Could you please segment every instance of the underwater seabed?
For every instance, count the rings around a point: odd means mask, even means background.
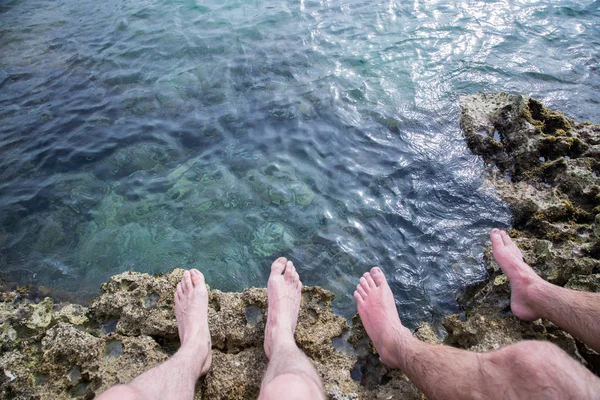
[[[299,238],[309,238],[323,223],[316,214],[304,211],[292,230],[286,226],[286,220],[319,202],[319,195],[307,184],[297,178],[292,168],[273,165],[260,169],[233,172],[222,165],[204,161],[202,157],[194,158],[169,169],[160,146],[141,144],[127,147],[116,152],[93,168],[92,172],[54,175],[44,190],[45,210],[18,220],[12,234],[2,233],[3,244],[10,254],[33,254],[25,268],[33,274],[48,275],[55,285],[57,280],[74,281],[71,287],[76,288],[125,270],[142,270],[152,273],[163,273],[177,267],[196,265],[210,266],[225,278],[245,282],[257,279],[238,275],[258,271],[257,260],[289,252]],[[119,179],[115,184],[105,183],[107,178]],[[238,276],[230,276],[230,271],[237,271]],[[255,162],[251,155],[244,161]],[[227,282],[214,282],[220,287]]]

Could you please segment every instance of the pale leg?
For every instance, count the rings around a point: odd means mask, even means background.
[[[302,284],[292,262],[284,258],[280,258],[273,263],[268,284],[268,314],[264,345],[266,354],[269,359],[269,364],[261,386],[260,399],[321,399],[325,398],[320,378],[311,362],[295,343],[294,334],[300,307]]]
[[[97,400],[118,400],[125,399],[138,400],[181,399],[191,400],[194,396],[195,385],[199,377],[205,374],[211,366],[211,342],[207,316],[208,308],[208,295],[203,275],[195,269],[190,271],[185,271],[182,281],[178,285],[175,294],[176,314],[181,345],[177,353],[167,361],[145,372],[126,385],[119,385],[111,388],[99,396]]]

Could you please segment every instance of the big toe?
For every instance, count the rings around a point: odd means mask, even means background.
[[[272,263],[271,270],[271,275],[282,275],[286,267],[287,259],[284,257],[280,257]]]
[[[190,273],[191,273],[191,279],[194,287],[201,287],[205,284],[205,280],[204,276],[201,272],[196,269],[192,269]]]
[[[383,272],[380,268],[376,267],[373,267],[370,272],[370,274],[373,280],[378,287],[383,285],[387,285],[387,281],[385,276]]]
[[[502,269],[511,266],[513,262],[523,262],[523,256],[519,248],[512,240],[504,230],[493,229],[490,235],[490,240],[492,244],[492,254]]]
[[[490,235],[490,240],[492,244],[492,247],[494,251],[501,250],[501,248],[505,246],[499,229],[493,229]]]

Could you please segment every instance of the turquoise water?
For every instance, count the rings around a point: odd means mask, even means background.
[[[484,182],[483,163],[469,152],[460,133],[458,95],[487,91],[506,90],[531,94],[577,118],[595,120],[600,98],[600,2],[436,1],[167,1],[12,0],[0,5],[0,268],[8,280],[45,285],[84,301],[98,292],[100,282],[125,269],[157,273],[194,265],[205,273],[211,287],[229,291],[265,285],[271,260],[283,255],[295,261],[305,284],[324,286],[337,294],[336,310],[348,316],[354,313],[352,292],[361,273],[379,264],[390,278],[403,319],[411,326],[422,320],[438,322],[443,315],[460,310],[455,298],[464,285],[486,277],[481,256],[490,228],[510,226],[509,211]]]

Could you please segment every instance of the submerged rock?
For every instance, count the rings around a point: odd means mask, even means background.
[[[162,145],[151,143],[138,143],[119,149],[102,161],[95,165],[93,173],[101,179],[110,179],[127,177],[137,171],[159,172],[164,170],[164,164],[169,160],[169,155]]]
[[[264,257],[272,256],[275,252],[281,252],[292,247],[294,239],[291,234],[282,224],[269,222],[260,226],[254,231],[252,241],[252,246],[254,254]]]

